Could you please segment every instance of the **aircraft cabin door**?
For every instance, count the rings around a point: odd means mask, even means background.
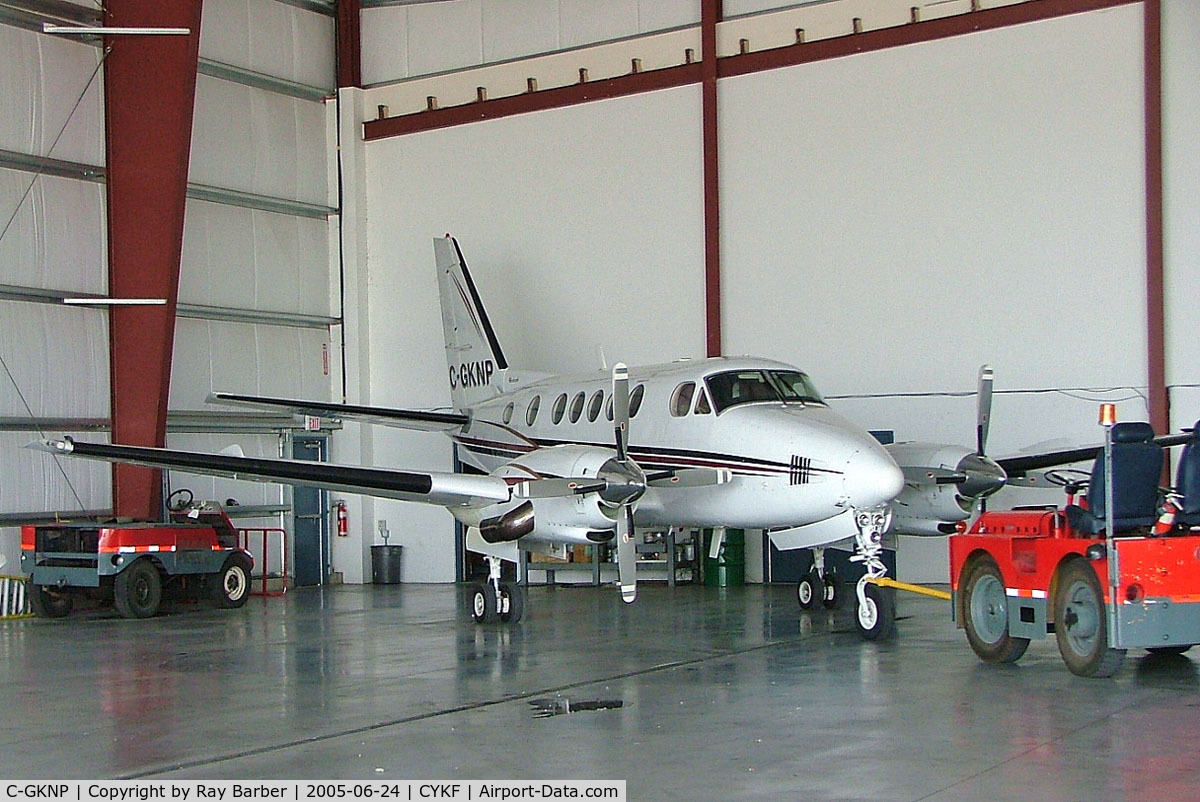
[[[293,561],[296,586],[317,586],[327,584],[329,576],[330,552],[328,511],[329,507],[328,492],[322,489],[304,486],[293,486],[294,535],[294,554]],[[292,439],[292,455],[293,459],[326,462],[328,437],[320,435],[295,433]]]

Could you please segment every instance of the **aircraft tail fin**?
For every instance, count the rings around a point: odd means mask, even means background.
[[[434,241],[450,388],[454,409],[460,412],[501,393],[508,365],[456,240],[448,235]]]

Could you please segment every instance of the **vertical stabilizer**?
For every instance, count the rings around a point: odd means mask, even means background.
[[[454,409],[464,412],[480,402],[500,394],[508,365],[455,238],[448,236],[434,240],[450,388]]]

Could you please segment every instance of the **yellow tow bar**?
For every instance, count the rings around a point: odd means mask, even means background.
[[[875,578],[868,578],[868,581],[883,587],[890,587],[936,598],[943,600],[951,600],[952,596],[949,592],[934,589],[919,585],[897,581],[887,576]]]

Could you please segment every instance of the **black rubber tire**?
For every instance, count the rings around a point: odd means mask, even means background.
[[[1182,655],[1192,648],[1192,644],[1186,645],[1179,645],[1156,647],[1147,647],[1147,651],[1152,654],[1171,655]]]
[[[237,553],[229,556],[222,567],[221,571],[208,577],[210,603],[217,608],[228,609],[240,608],[245,604],[250,594],[252,563],[244,554]]]
[[[844,590],[842,584],[834,573],[829,573],[823,579],[823,590],[822,603],[825,608],[829,610],[838,610],[842,605],[844,597]]]
[[[858,602],[856,591],[854,616],[855,624],[861,636],[866,640],[875,641],[888,640],[896,635],[896,619],[895,592],[891,589],[881,588],[873,583],[868,583],[864,590],[868,606],[863,608]]]
[[[472,594],[472,617],[476,623],[486,623],[496,620],[498,614],[496,594],[489,582],[474,586]]]
[[[988,663],[1013,663],[1020,659],[1028,648],[1031,639],[1013,637],[1009,634],[1008,611],[1008,601],[1002,576],[996,562],[989,557],[983,557],[973,565],[963,586],[963,621],[967,639],[972,649],[981,660]]]
[[[115,577],[113,590],[114,594],[114,604],[118,612],[125,618],[149,618],[157,614],[162,598],[162,581],[157,569],[149,558],[142,558],[135,561]]]
[[[800,579],[797,585],[797,600],[802,610],[811,610],[822,602],[824,594],[824,584],[818,573],[814,570],[807,573]]]
[[[499,619],[503,622],[509,624],[518,623],[522,618],[524,606],[524,589],[518,584],[502,583],[500,586],[501,602],[499,614]]]
[[[26,586],[31,608],[37,617],[48,618],[60,618],[69,615],[73,606],[73,600],[69,594],[52,591],[43,586],[27,582]]]
[[[1070,671],[1078,676],[1101,678],[1111,676],[1122,666],[1126,650],[1110,648],[1108,643],[1107,616],[1100,582],[1090,562],[1076,558],[1064,565],[1060,572],[1054,604],[1056,637],[1062,659]]]

